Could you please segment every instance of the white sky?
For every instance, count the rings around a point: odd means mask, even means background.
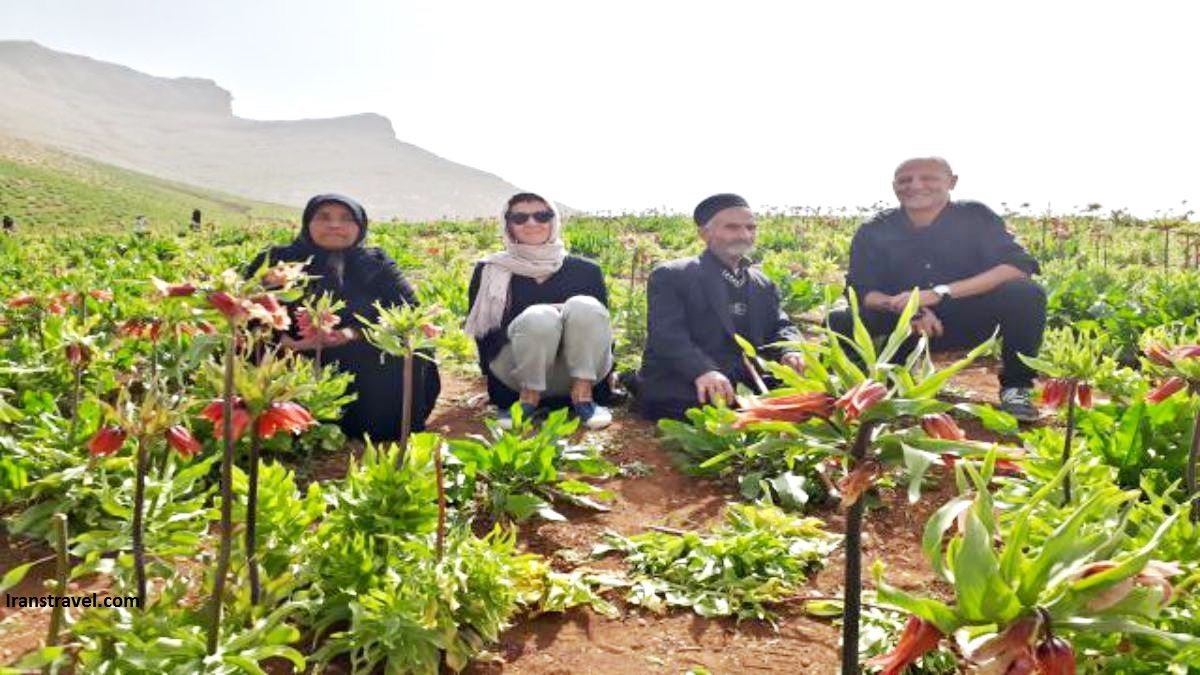
[[[757,205],[866,206],[892,199],[889,175],[900,159],[913,154],[943,154],[961,175],[957,197],[1067,211],[1091,201],[1149,216],[1158,211],[1182,212],[1200,204],[1200,2],[668,2],[615,0],[528,2],[272,1],[0,0],[0,39],[31,39],[49,47],[126,65],[155,75],[208,77],[233,93],[235,115],[258,119],[288,119],[377,112],[391,118],[399,138],[586,210],[630,210],[660,206],[687,211],[709,192],[737,190]]]

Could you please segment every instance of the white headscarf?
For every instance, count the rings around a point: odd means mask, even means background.
[[[560,269],[567,254],[561,235],[562,227],[560,213],[553,201],[543,199],[548,209],[554,213],[548,240],[540,245],[521,244],[511,235],[507,221],[508,206],[501,218],[500,231],[506,250],[488,255],[482,261],[484,265],[475,302],[467,318],[464,329],[471,337],[480,338],[501,326],[505,310],[509,303],[509,290],[513,274],[541,280],[553,275]]]

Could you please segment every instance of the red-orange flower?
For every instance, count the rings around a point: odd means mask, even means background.
[[[1146,395],[1146,401],[1153,403],[1159,403],[1187,386],[1187,381],[1183,378],[1176,376],[1172,376],[1160,384]]]
[[[293,402],[281,401],[271,404],[266,412],[259,416],[256,426],[257,435],[262,438],[270,438],[280,431],[285,431],[295,434],[299,433],[316,424],[316,421],[304,407]]]
[[[1034,668],[1033,641],[1042,625],[1041,617],[1035,614],[1026,616],[1011,623],[1003,630],[980,645],[970,656],[971,661],[980,666],[981,671],[1000,673],[1032,673]]]
[[[831,409],[831,397],[822,392],[809,392],[762,399],[755,399],[738,413],[738,419],[733,423],[734,428],[742,428],[751,423],[765,421],[802,422],[814,417],[829,416]]]
[[[1034,658],[1039,675],[1076,675],[1076,659],[1071,645],[1061,638],[1052,635],[1037,646]]]
[[[241,438],[251,421],[250,415],[241,399],[235,398],[233,402],[232,424],[234,439]],[[223,434],[223,417],[224,403],[223,399],[215,399],[202,410],[201,416],[214,424],[214,436],[219,436]]]
[[[868,409],[886,397],[888,392],[885,386],[877,382],[867,379],[853,387],[834,402],[835,407],[842,409],[847,419],[855,419]]]
[[[1089,611],[1096,613],[1102,612],[1118,604],[1125,599],[1135,586],[1157,586],[1161,596],[1161,605],[1168,605],[1173,595],[1173,587],[1169,579],[1182,573],[1177,563],[1152,560],[1145,565],[1141,571],[1110,586],[1089,600],[1086,606]],[[1115,567],[1116,563],[1106,560],[1088,564],[1073,576],[1077,579],[1083,579],[1106,571]]]
[[[1161,366],[1171,366],[1172,364],[1170,353],[1161,343],[1154,343],[1147,346],[1144,351],[1151,362]]]
[[[1052,408],[1059,408],[1065,403],[1067,394],[1068,384],[1066,380],[1060,379],[1050,379],[1044,382],[1041,397],[1042,404]]]
[[[892,652],[867,660],[866,665],[884,668],[879,675],[899,675],[910,665],[927,653],[937,648],[944,635],[935,625],[912,614],[908,619],[896,648]]]
[[[106,289],[94,289],[87,292],[94,300],[106,302],[113,300],[114,296],[113,291]]]
[[[115,424],[100,428],[89,441],[87,447],[91,456],[96,457],[111,455],[120,449],[127,436],[125,430]]]
[[[921,425],[926,435],[932,438],[944,440],[961,441],[966,439],[966,434],[957,424],[952,417],[945,413],[922,415]]]
[[[267,293],[256,295],[243,304],[250,316],[277,330],[286,330],[290,324],[290,318],[285,308],[274,295]]]
[[[159,338],[162,327],[162,322],[157,319],[148,320],[147,319],[128,319],[119,326],[119,332],[126,337],[142,339],[148,339],[155,341]]]
[[[183,283],[167,285],[165,294],[169,297],[182,297],[189,296],[195,293],[197,289],[195,285],[189,282],[185,282]]]
[[[201,443],[196,440],[187,427],[180,425],[174,425],[167,429],[165,436],[168,444],[182,456],[186,458],[190,458],[199,452],[202,447]]]
[[[879,465],[873,462],[864,462],[854,469],[847,475],[838,481],[837,487],[841,495],[840,506],[844,509],[854,505],[860,498],[863,493],[873,485],[880,470]]]
[[[37,297],[28,292],[21,292],[7,301],[7,307],[14,309],[28,306],[37,303]]]
[[[434,339],[441,335],[442,329],[439,327],[429,323],[422,323],[420,328],[422,332],[427,339]]]
[[[304,263],[295,263],[281,262],[265,271],[261,280],[262,284],[265,288],[274,289],[289,286],[301,280],[304,276]]]
[[[1182,346],[1178,346],[1171,350],[1170,354],[1172,361],[1193,358],[1200,358],[1200,345],[1184,345]]]
[[[1091,408],[1093,404],[1092,389],[1091,384],[1084,382],[1077,384],[1076,391],[1076,400],[1079,406],[1083,408]]]
[[[66,345],[64,350],[67,362],[74,368],[80,368],[86,365],[90,360],[91,353],[89,348],[83,343],[76,342]]]
[[[296,313],[296,321],[299,333],[304,339],[328,338],[333,334],[341,319],[338,315],[332,312],[322,312],[319,320],[315,324],[309,312],[305,307],[299,307]]]
[[[223,291],[219,291],[209,294],[208,299],[210,304],[228,318],[235,321],[246,316],[247,311],[242,301]]]
[[[195,285],[189,282],[170,284],[153,276],[151,281],[158,293],[163,296],[168,297],[183,297],[191,295],[195,293],[197,289]]]
[[[66,307],[59,299],[55,298],[50,301],[46,308],[47,312],[54,315],[62,315],[66,313]]]

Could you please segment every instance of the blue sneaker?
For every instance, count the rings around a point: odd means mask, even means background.
[[[603,429],[611,424],[612,420],[612,415],[610,410],[606,407],[598,405],[591,401],[577,403],[573,405],[574,410],[583,425],[587,428],[593,430]]]
[[[501,429],[507,431],[513,429],[514,425],[510,407],[498,410],[497,419],[497,426]],[[536,406],[526,403],[520,403],[520,407],[522,414],[521,416],[524,421],[528,421],[532,419],[536,411]]]

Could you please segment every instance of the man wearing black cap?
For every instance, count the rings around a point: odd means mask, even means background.
[[[717,194],[702,201],[693,214],[699,235],[708,247],[701,256],[665,262],[654,269],[648,284],[648,336],[637,387],[641,414],[650,419],[670,418],[682,419],[687,409],[722,400],[732,405],[736,383],[752,386],[753,378],[733,335],[738,334],[760,349],[760,356],[777,359],[798,371],[804,367],[800,353],[764,346],[781,341],[799,341],[801,334],[781,309],[777,289],[759,270],[752,268],[746,256],[753,250],[757,224],[746,200],[734,194]]]
[[[950,192],[958,182],[947,161],[937,156],[907,159],[894,172],[893,188],[901,207],[883,211],[860,227],[851,244],[847,286],[855,291],[864,325],[873,336],[889,335],[914,288],[918,288],[920,309],[911,326],[914,337],[896,357],[902,360],[915,344],[917,334],[927,334],[932,350],[971,348],[987,339],[998,328],[1003,347],[999,407],[1025,422],[1039,417],[1030,397],[1035,373],[1017,355],[1037,356],[1046,320],[1046,294],[1030,277],[1039,271],[1039,265],[1005,227],[1003,220],[983,203],[950,200]],[[829,324],[836,332],[850,336],[854,327],[848,310],[830,313]]]

